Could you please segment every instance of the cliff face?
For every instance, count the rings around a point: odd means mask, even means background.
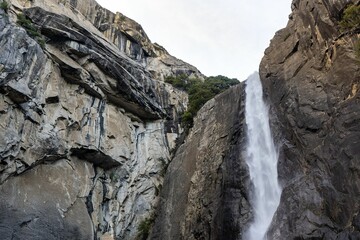
[[[279,176],[283,190],[279,207],[274,217],[268,233],[268,239],[360,239],[360,169],[359,165],[360,147],[360,109],[358,88],[360,79],[360,61],[355,52],[354,47],[359,39],[359,29],[341,33],[339,23],[344,9],[351,3],[359,4],[358,1],[301,1],[297,0],[292,2],[292,10],[287,27],[277,32],[265,54],[260,66],[260,72],[266,97],[270,105],[273,134],[280,149],[280,159],[278,164]],[[152,235],[152,239],[241,239],[252,217],[252,208],[247,199],[251,190],[247,168],[242,157],[244,149],[244,123],[242,86],[238,86],[207,103],[200,111],[193,128],[184,145],[180,147],[169,167],[168,174],[165,179],[159,213]]]
[[[186,109],[188,95],[161,81],[164,76],[182,73],[203,77],[197,69],[169,55],[164,49],[150,42],[140,25],[118,13],[114,14],[102,8],[94,1],[62,1],[40,0],[28,1],[12,0],[7,11],[0,9],[0,208],[0,234],[2,239],[132,239],[137,237],[139,224],[152,215],[163,180],[163,172],[170,159],[170,152],[174,147],[176,136],[182,131],[178,125],[179,114]],[[21,17],[21,13],[28,18],[27,22],[16,23]],[[42,47],[38,35],[47,42]]]
[[[243,159],[245,129],[244,112],[244,91],[243,84],[239,84],[214,98],[205,104],[195,119],[193,128],[185,142],[178,150],[167,171],[159,206],[158,215],[153,230],[151,239],[241,239],[242,232],[251,216],[248,194],[247,190],[250,186],[247,166]]]
[[[141,25],[129,18],[118,12],[114,14],[108,10],[103,8],[93,0],[84,0],[80,1],[74,0],[45,0],[47,6],[51,2],[64,7],[66,9],[74,11],[90,22],[111,42],[117,46],[120,50],[133,59],[139,62],[151,73],[153,78],[162,79],[167,76],[172,75],[186,74],[192,77],[200,78],[204,77],[196,68],[170,55],[163,47],[156,43],[152,43],[141,26]],[[43,7],[40,1],[37,4]],[[67,10],[67,14],[71,13]]]
[[[138,239],[146,237],[148,228],[152,225],[150,239],[241,239],[252,218],[252,208],[249,199],[251,188],[247,166],[243,158],[245,148],[244,93],[243,84],[233,87],[210,101],[201,109],[194,121],[194,126],[169,165],[176,138],[182,131],[178,124],[179,116],[186,108],[188,95],[163,82],[164,76],[184,74],[200,78],[204,77],[196,68],[170,55],[160,46],[151,42],[139,24],[119,13],[114,14],[100,6],[93,0],[35,0],[31,1],[11,0],[11,8],[6,11],[0,9],[0,232],[2,239]],[[279,175],[283,190],[281,201],[268,234],[269,239],[360,239],[360,168],[359,162],[360,148],[359,59],[355,57],[354,44],[359,38],[359,29],[345,33],[339,32],[339,21],[346,4],[357,2],[345,0],[333,1],[328,0],[306,1],[294,0],[288,26],[276,34],[260,65],[260,72],[266,97],[271,107],[273,132],[280,149]],[[21,11],[31,23],[16,23]]]
[[[339,25],[343,10],[347,5],[357,1],[331,1],[327,0],[311,1],[301,1],[297,0],[292,3],[292,13],[287,27],[276,33],[260,65],[260,71],[265,92],[272,107],[272,121],[278,142],[281,146],[281,156],[279,164],[279,173],[283,188],[281,202],[272,224],[269,234],[270,239],[360,239],[360,167],[359,163],[360,149],[360,111],[359,96],[360,68],[359,59],[355,56],[354,46],[359,37],[359,29],[352,32],[341,33]]]

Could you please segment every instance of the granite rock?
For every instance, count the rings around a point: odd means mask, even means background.
[[[244,109],[244,92],[243,83],[233,87],[206,103],[198,113],[194,121],[194,125],[184,144],[180,146],[168,168],[152,233],[150,239],[241,239],[244,227],[248,224],[252,216],[250,205],[248,201],[248,191],[250,184],[247,166],[243,157],[244,153],[245,132]]]
[[[260,72],[266,95],[271,107],[273,127],[277,142],[281,147],[280,161],[278,167],[283,190],[280,204],[268,234],[269,239],[359,239],[360,231],[357,222],[360,209],[359,152],[360,147],[359,124],[360,111],[358,86],[360,79],[359,70],[360,64],[353,47],[359,36],[358,31],[341,33],[339,23],[343,11],[348,4],[359,4],[358,1],[330,1],[326,0],[312,1],[297,1],[292,2],[292,11],[287,27],[277,32],[265,54],[260,66]]]
[[[0,234],[3,239],[137,239],[138,227],[143,220],[151,216],[158,202],[165,169],[171,157],[170,151],[176,148],[176,139],[183,131],[179,124],[180,116],[187,108],[188,94],[174,88],[159,78],[155,80],[141,60],[135,59],[113,42],[96,22],[105,23],[114,14],[102,8],[94,1],[33,1],[11,0],[7,13],[0,9],[0,206]],[[29,31],[16,22],[19,14],[24,14],[46,43],[42,46]],[[139,49],[147,49],[146,44],[133,39],[132,44],[138,44]],[[185,64],[190,73],[195,68]]]

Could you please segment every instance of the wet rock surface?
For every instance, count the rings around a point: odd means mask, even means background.
[[[360,96],[358,90],[360,78],[360,64],[353,47],[360,36],[355,32],[341,33],[339,23],[343,11],[347,5],[358,1],[322,1],[292,1],[292,12],[287,27],[277,32],[265,54],[260,66],[260,72],[264,88],[271,106],[273,127],[278,142],[281,147],[281,157],[278,167],[283,189],[280,205],[274,218],[268,235],[270,239],[358,239],[360,235],[358,220],[360,208],[360,170],[359,166],[360,132]]]

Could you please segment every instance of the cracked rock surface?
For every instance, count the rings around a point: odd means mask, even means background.
[[[294,0],[292,4],[292,12],[287,27],[277,32],[265,54],[260,66],[260,72],[264,88],[272,107],[272,121],[277,137],[277,141],[281,146],[279,173],[283,188],[280,204],[270,229],[268,237],[272,239],[360,239],[359,221],[360,217],[360,133],[360,95],[358,89],[360,82],[360,65],[353,46],[359,39],[359,29],[349,32],[341,33],[339,23],[343,11],[348,4],[359,4],[359,1],[331,1],[327,0],[311,1]]]
[[[165,169],[170,159],[170,153],[176,146],[176,139],[182,131],[178,119],[187,107],[188,97],[186,93],[178,90],[163,81],[164,76],[184,73],[201,77],[201,73],[195,68],[169,55],[172,62],[149,71],[147,62],[162,57],[154,52],[155,46],[143,33],[142,38],[134,36],[141,26],[129,19],[120,17],[102,8],[94,1],[67,1],[37,0],[33,1],[11,0],[7,13],[0,9],[0,212],[0,237],[4,239],[132,239],[138,238],[138,226],[144,219],[151,217],[158,202]],[[19,13],[24,14],[45,41],[44,47],[27,30],[15,22]],[[133,34],[130,27],[136,28]],[[162,54],[167,54],[165,49]]]
[[[168,168],[164,183],[162,194],[153,230],[150,239],[242,239],[242,233],[252,216],[249,202],[248,191],[250,184],[247,164],[243,158],[245,148],[244,84],[238,84],[206,103],[198,113],[194,121],[194,125],[184,144],[180,146]]]
[[[149,220],[152,226],[149,239],[241,239],[253,215],[248,195],[252,188],[243,155],[245,142],[244,99],[243,83],[232,87],[205,104],[194,120],[194,126],[181,146],[177,146],[176,138],[183,132],[178,122],[188,103],[188,95],[164,82],[166,76],[184,74],[200,79],[204,77],[196,68],[168,54],[162,46],[151,42],[140,25],[120,13],[112,13],[98,5],[94,0],[11,0],[7,13],[0,9],[0,235],[2,239],[98,239],[103,240],[140,239],[139,226]],[[353,47],[359,39],[359,29],[344,33],[340,32],[339,23],[342,13],[348,3],[360,4],[358,0],[294,0],[287,27],[277,32],[260,65],[260,72],[266,98],[270,105],[272,130],[280,147],[279,174],[283,190],[279,207],[268,232],[268,239],[360,239],[360,145],[359,62]],[[16,23],[19,13],[23,13],[45,42],[44,44],[30,31]]]

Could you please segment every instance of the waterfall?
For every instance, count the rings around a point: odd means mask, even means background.
[[[256,72],[246,80],[246,111],[247,137],[246,162],[249,168],[250,177],[254,187],[254,191],[252,197],[252,204],[254,211],[254,220],[245,236],[244,240],[261,240],[266,239],[265,234],[272,220],[274,214],[279,204],[281,191],[278,182],[277,166],[278,154],[273,141],[270,129],[269,122],[268,108],[263,100],[262,86],[260,81],[259,74]]]

